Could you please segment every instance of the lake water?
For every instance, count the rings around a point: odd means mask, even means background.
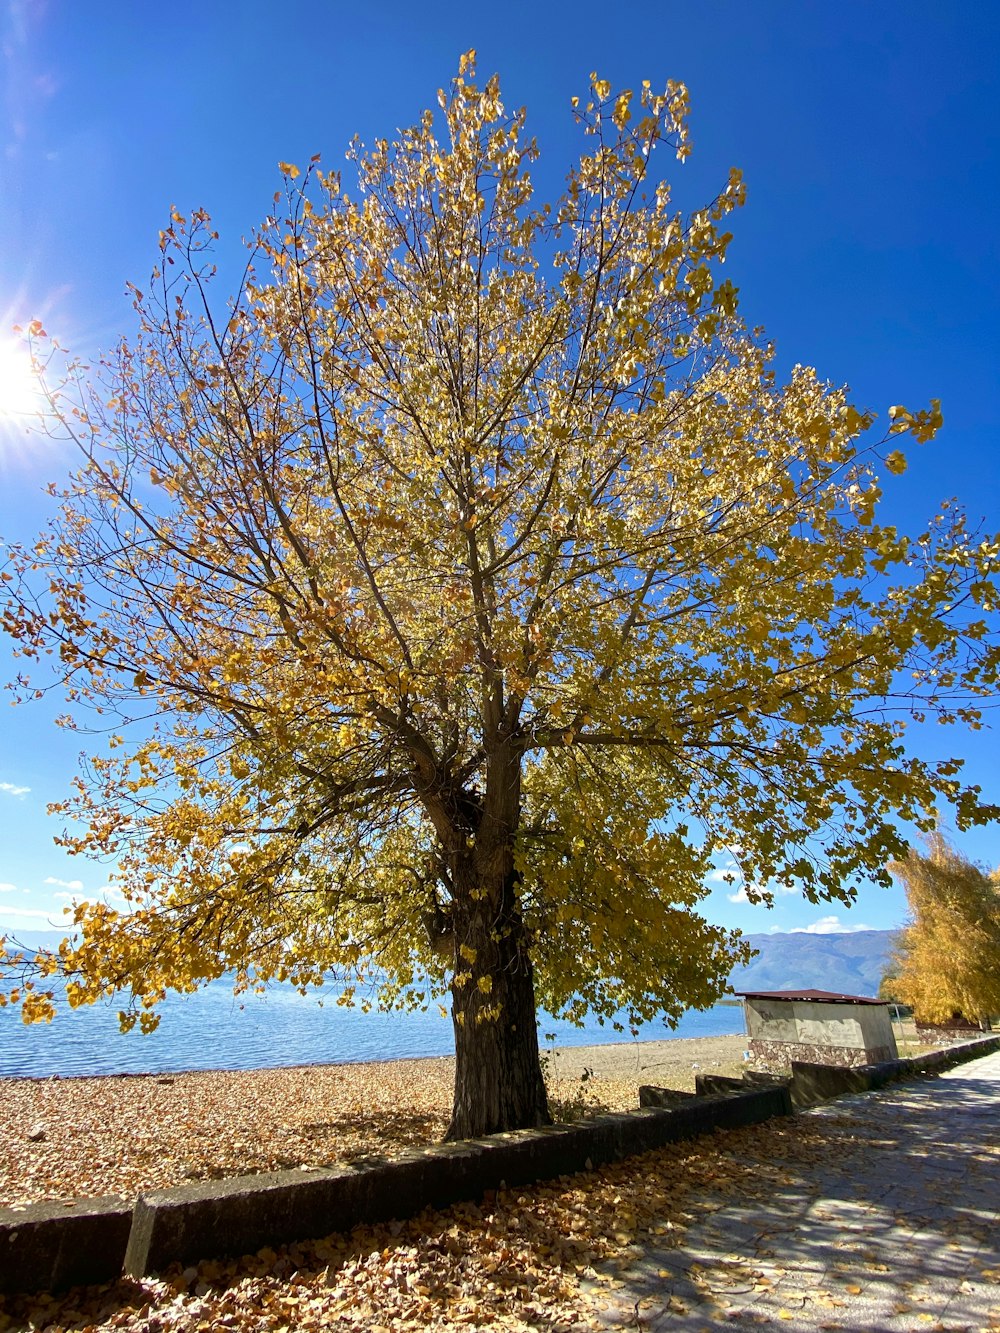
[[[338,987],[333,985],[305,998],[288,985],[275,985],[263,996],[233,997],[231,984],[222,978],[190,996],[167,996],[159,1028],[153,1034],[121,1033],[116,1020],[120,1002],[71,1010],[61,1004],[54,1023],[24,1026],[17,1011],[0,1008],[0,1077],[177,1072],[208,1069],[244,1069],[450,1055],[454,1051],[451,1021],[437,1011],[382,1014],[337,1006]],[[643,1025],[638,1039],[727,1035],[745,1031],[740,1006],[721,1005],[705,1011],[688,1011],[673,1031],[660,1022]],[[539,1020],[540,1034],[554,1033],[557,1045],[584,1045],[633,1039],[591,1019],[583,1029],[544,1015]]]

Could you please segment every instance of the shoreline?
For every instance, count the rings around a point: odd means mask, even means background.
[[[141,1192],[212,1178],[341,1164],[367,1156],[386,1156],[443,1139],[451,1113],[454,1055],[375,1061],[165,1074],[86,1075],[0,1078],[0,1108],[0,1207],[21,1207],[37,1201],[110,1196],[133,1199]],[[562,1120],[637,1108],[640,1082],[692,1091],[697,1072],[738,1072],[746,1038],[743,1034],[604,1043],[543,1051],[553,1119]]]
[[[230,1075],[285,1071],[300,1072],[328,1069],[345,1069],[377,1067],[421,1061],[455,1061],[454,1053],[420,1055],[396,1055],[379,1058],[328,1060],[290,1064],[258,1065],[251,1067],[217,1066],[159,1070],[123,1070],[105,1073],[88,1073],[0,1074],[0,1087],[13,1082],[48,1083],[68,1083],[81,1080],[187,1079],[202,1075]],[[614,1049],[636,1051],[655,1048],[665,1051],[689,1044],[718,1041],[748,1041],[746,1033],[688,1037],[631,1038],[567,1045],[539,1043],[539,1053],[543,1063],[552,1057],[575,1065],[574,1054],[585,1053],[605,1064],[596,1053]]]

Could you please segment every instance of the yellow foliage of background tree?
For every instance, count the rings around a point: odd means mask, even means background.
[[[222,312],[210,300],[214,235],[207,215],[172,213],[150,295],[134,291],[141,331],[106,362],[98,387],[81,371],[54,403],[84,459],[47,534],[11,557],[5,625],[26,657],[54,660],[74,711],[96,706],[113,735],[80,775],[64,846],[114,860],[128,910],[81,904],[74,918],[80,934],[39,966],[66,977],[72,1004],[131,989],[125,1021],[150,1026],[167,988],[187,990],[234,968],[241,986],[288,978],[305,987],[333,972],[366,987],[375,972],[383,1005],[451,995],[457,1057],[452,1137],[540,1123],[548,1115],[537,1050],[536,1009],[647,1019],[713,1003],[745,946],[696,912],[715,851],[728,848],[758,899],[778,885],[844,901],[903,850],[896,815],[930,828],[939,799],[954,801],[960,824],[996,815],[959,781],[959,760],[933,765],[904,757],[901,719],[908,711],[977,723],[976,696],[992,689],[998,652],[987,625],[999,544],[971,537],[953,508],[913,540],[875,522],[881,473],[904,468],[899,438],[930,439],[941,414],[892,408],[887,433],[806,367],[779,383],[770,346],[740,322],[735,287],[717,276],[730,239],[723,222],[745,197],[738,171],[709,206],[685,218],[652,168],[657,149],[688,155],[685,87],[617,93],[597,77],[575,110],[586,148],[556,203],[534,201],[525,114],[505,111],[496,78],[477,86],[470,53],[439,106],[396,139],[352,152],[358,187],[349,194],[338,174],[283,165],[285,188],[252,245],[243,286]],[[26,992],[28,1017],[46,1016],[45,993]]]
[[[892,992],[902,1003],[911,1006],[918,1021],[943,1024],[957,1014],[977,1023],[1000,1015],[1000,872],[990,873],[966,859],[937,832],[928,836],[926,855],[912,848],[904,859],[889,868],[904,883],[912,919],[900,935],[893,967]]]

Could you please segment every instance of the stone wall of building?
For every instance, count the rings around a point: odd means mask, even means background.
[[[793,1061],[826,1064],[839,1067],[858,1067],[896,1059],[897,1053],[895,1043],[890,1047],[859,1048],[846,1046],[769,1040],[765,1038],[752,1038],[749,1043],[751,1060],[756,1068],[776,1071],[789,1069]]]

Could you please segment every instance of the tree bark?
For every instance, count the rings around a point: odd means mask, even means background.
[[[487,758],[485,793],[452,785],[426,752],[418,748],[414,753],[423,804],[436,829],[449,897],[447,915],[452,952],[452,1008],[456,1053],[453,1115],[445,1140],[456,1140],[551,1123],[539,1057],[532,961],[519,901],[519,879],[514,854],[521,809],[521,749],[509,733],[495,737]]]
[[[455,972],[452,987],[452,1008],[456,1053],[453,1116],[445,1139],[456,1140],[551,1123],[539,1057],[532,964],[516,898],[516,877],[512,871],[506,878],[497,902],[493,894],[477,899],[460,892],[455,903],[456,945]]]

